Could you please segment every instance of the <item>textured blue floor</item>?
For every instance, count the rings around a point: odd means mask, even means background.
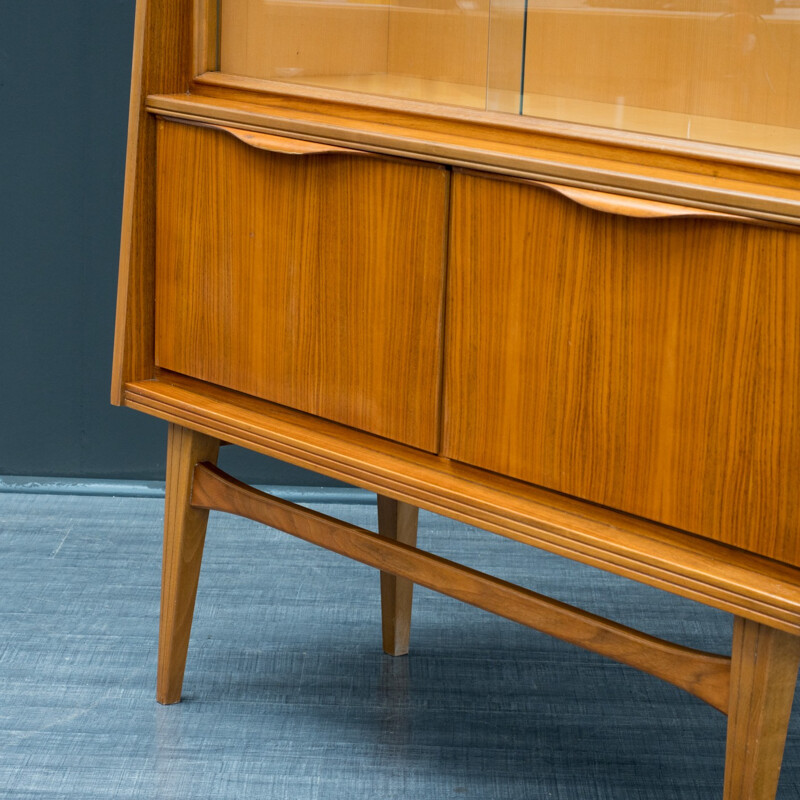
[[[721,714],[658,680],[425,590],[416,590],[411,657],[394,659],[381,654],[377,577],[373,570],[247,521],[212,514],[181,705],[161,708],[154,699],[162,501],[155,499],[0,494],[0,798],[48,800],[102,798],[331,800],[473,798],[494,800],[711,800],[721,797],[725,720]],[[731,622],[726,615],[423,513],[421,546],[676,641],[721,652],[728,650]],[[779,798],[798,798],[800,783],[800,720],[794,711]],[[373,506],[326,506],[323,511],[374,529]]]

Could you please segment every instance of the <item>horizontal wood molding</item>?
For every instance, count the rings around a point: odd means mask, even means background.
[[[368,116],[336,114],[327,109],[301,111],[273,103],[263,105],[236,100],[185,94],[181,95],[150,95],[146,104],[151,113],[184,120],[240,128],[383,154],[414,158],[459,167],[616,194],[788,224],[800,224],[800,190],[794,175],[756,168],[733,167],[702,174],[701,163],[690,159],[666,158],[663,166],[658,159],[625,160],[622,152],[608,152],[602,148],[556,146],[556,141],[532,134],[503,136],[501,132],[477,128],[460,131],[457,125],[429,124],[412,127],[409,115],[391,115],[378,123]]]
[[[199,463],[195,469],[191,503],[193,508],[228,512],[257,521],[353,559],[401,577],[649,673],[691,693],[726,714],[730,690],[730,659],[670,643],[416,548],[259,491],[236,480],[209,463]]]
[[[294,464],[552,552],[789,632],[800,635],[800,570],[720,544],[408,448],[291,410],[165,372],[157,379],[126,385],[125,405]]]
[[[195,77],[191,91],[198,96],[236,99],[295,107],[322,103],[359,110],[362,114],[403,113],[432,121],[490,127],[500,134],[511,131],[526,137],[549,137],[613,149],[624,148],[646,152],[652,157],[676,157],[681,160],[688,158],[734,165],[764,167],[792,173],[800,173],[800,161],[797,157],[775,152],[763,152],[739,147],[600,126],[518,114],[420,101],[305,84],[240,76],[217,71],[208,71]]]

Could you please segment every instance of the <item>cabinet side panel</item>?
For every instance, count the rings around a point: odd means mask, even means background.
[[[155,122],[144,110],[145,97],[151,93],[185,91],[191,77],[193,0],[138,0],[136,10],[123,213],[122,221],[112,386],[112,402],[121,403],[124,383],[150,377],[153,369],[154,324],[153,320],[154,216],[155,190]]]
[[[441,168],[354,155],[282,155],[254,149],[221,132],[167,122],[161,122],[158,157],[157,314],[156,359],[159,366],[431,451],[438,445],[446,197],[449,173]]]
[[[800,234],[731,222],[677,219],[645,221],[592,211],[538,187],[464,175],[454,176],[448,312],[444,455],[792,563],[800,563],[799,513],[796,488],[800,470],[797,417],[800,409],[800,280]]]

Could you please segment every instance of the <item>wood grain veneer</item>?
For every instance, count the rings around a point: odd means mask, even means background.
[[[272,153],[250,147],[224,132],[163,121],[159,123],[156,283],[156,363],[160,366],[432,451],[438,447],[445,227],[449,173],[438,167],[338,153],[299,155]]]
[[[444,455],[794,564],[800,564],[800,506],[796,489],[800,467],[800,299],[800,234],[726,221],[666,219],[646,220],[596,212],[535,186],[459,173],[454,176],[448,298]],[[491,217],[493,224],[476,228],[475,220]]]
[[[153,268],[155,242],[153,222],[155,201],[155,175],[152,169],[156,143],[156,124],[154,118],[145,112],[146,97],[151,93],[185,91],[192,77],[192,24],[193,0],[138,0],[136,9],[126,165],[122,220],[116,322],[112,374],[112,402],[121,404],[123,385],[126,381],[150,377],[153,373],[154,321]]]

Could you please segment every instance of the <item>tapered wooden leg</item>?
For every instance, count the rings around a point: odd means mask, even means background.
[[[800,661],[800,638],[742,618],[736,618],[734,625],[730,705],[728,725],[724,800],[775,800],[784,747]]]
[[[178,703],[180,699],[209,511],[190,507],[190,502],[195,464],[204,461],[216,463],[220,442],[215,439],[171,423],[169,428],[168,441],[161,600],[157,684],[157,701],[163,704]]]
[[[383,646],[385,653],[396,656],[408,654],[413,588],[412,581],[382,571],[380,574]],[[378,527],[380,535],[415,547],[417,538],[418,507],[378,495]]]

